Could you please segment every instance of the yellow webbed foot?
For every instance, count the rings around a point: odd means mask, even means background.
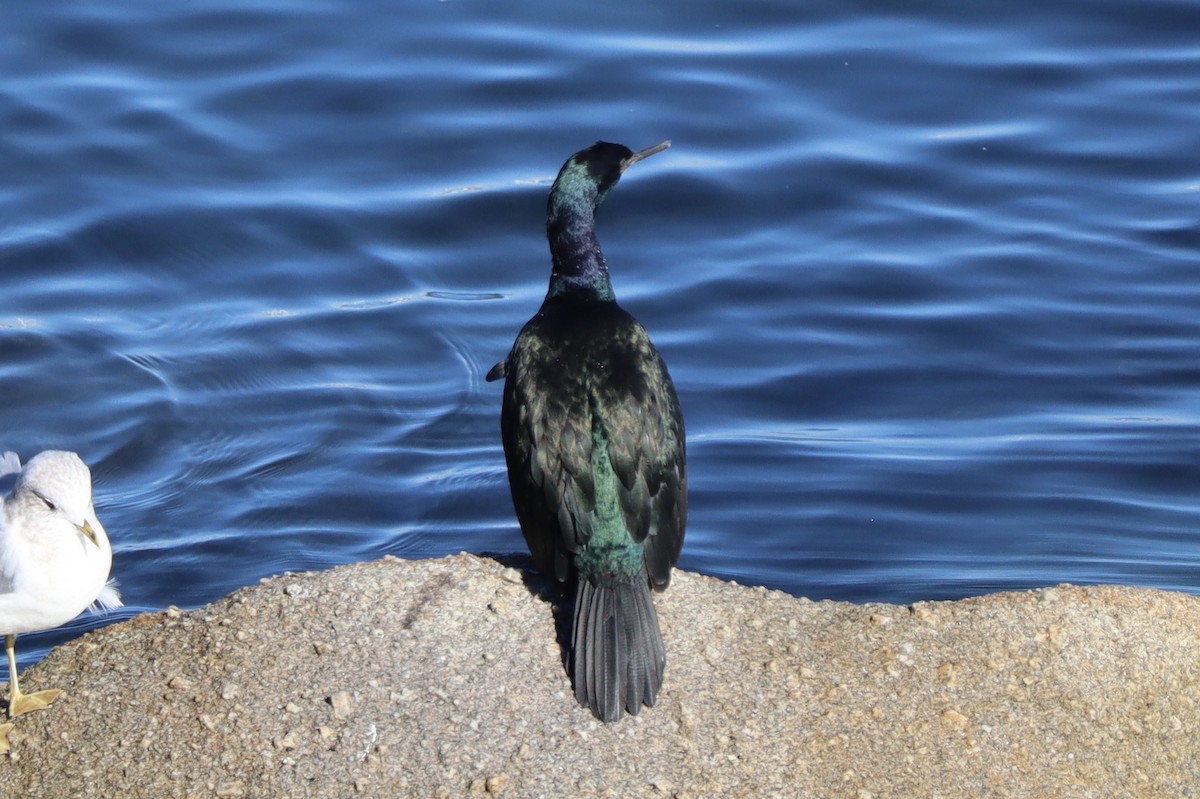
[[[9,732],[13,729],[15,725],[11,723],[6,723],[4,724],[0,724],[0,755],[8,753],[10,749],[10,743],[8,737]]]
[[[58,689],[49,689],[30,694],[16,694],[9,699],[8,718],[13,718],[34,711],[45,709],[64,692]]]

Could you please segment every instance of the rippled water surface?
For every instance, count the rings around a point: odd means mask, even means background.
[[[631,169],[600,212],[600,231],[621,302],[643,321],[670,365],[688,421],[692,511],[681,567],[817,598],[906,602],[1065,582],[1114,582],[1200,591],[1200,261],[1200,44],[1200,6],[1189,2],[1048,4],[1014,13],[1008,3],[696,3],[673,11],[621,0],[588,9],[547,2],[219,2],[205,3],[26,4],[6,10],[0,38],[0,445],[27,457],[44,448],[74,448],[94,467],[97,509],[111,534],[128,611],[201,604],[270,574],[378,557],[524,551],[507,492],[498,428],[500,388],[481,379],[542,300],[550,267],[542,228],[548,184],[566,156],[600,138],[642,147],[669,137],[673,148]],[[23,639],[22,662],[99,619],[85,616],[61,632]]]

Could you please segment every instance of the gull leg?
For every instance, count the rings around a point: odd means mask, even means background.
[[[10,673],[10,686],[15,685],[15,636],[6,636],[6,649],[8,654]],[[10,750],[9,733],[15,725],[10,722],[8,723],[0,724],[0,754],[7,754]]]
[[[7,634],[5,638],[5,642],[10,674],[10,686],[8,708],[8,715],[10,719],[23,714],[43,709],[47,707],[64,692],[58,689],[49,689],[26,695],[20,692],[18,681],[15,652],[16,634]],[[0,736],[5,736],[8,730],[0,729]]]

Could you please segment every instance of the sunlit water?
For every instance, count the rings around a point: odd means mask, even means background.
[[[1200,158],[1200,6],[1188,2],[1052,4],[1015,13],[1007,3],[924,3],[880,11],[878,4],[702,3],[668,11],[622,0],[592,7],[427,0],[415,3],[22,4],[5,10],[0,36],[0,442],[27,458],[43,448],[74,448],[94,467],[97,509],[110,534],[128,611],[201,604],[274,573],[380,557],[524,551],[507,492],[498,428],[500,388],[481,379],[541,301],[549,271],[542,216],[550,179],[570,153],[602,137],[638,148],[671,137],[673,148],[631,169],[600,212],[600,231],[621,302],[644,322],[671,367],[690,433],[691,515],[681,567],[817,598],[906,602],[1065,582],[1113,582],[1200,591],[1200,367]],[[62,632],[23,638],[22,663],[100,619],[85,616]]]

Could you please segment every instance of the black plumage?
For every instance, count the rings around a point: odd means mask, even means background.
[[[548,199],[547,232],[554,266],[547,295],[538,313],[524,326],[507,358],[488,373],[489,381],[505,377],[501,429],[513,502],[526,541],[539,569],[561,581],[577,582],[571,646],[571,668],[577,699],[607,723],[654,703],[662,682],[665,652],[649,588],[665,589],[683,543],[687,502],[684,423],[678,399],[666,366],[641,324],[616,303],[604,257],[594,232],[594,210],[628,166],[669,146],[669,141],[635,153],[622,145],[600,142],[573,155],[561,168]]]

